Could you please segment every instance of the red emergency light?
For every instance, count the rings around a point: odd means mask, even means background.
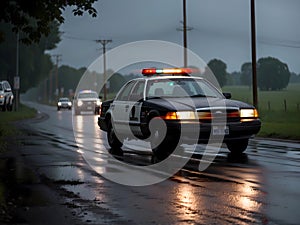
[[[147,68],[142,70],[142,74],[146,76],[157,75],[165,74],[166,75],[187,75],[192,73],[193,72],[192,69],[188,68],[165,68],[161,69],[153,68]]]

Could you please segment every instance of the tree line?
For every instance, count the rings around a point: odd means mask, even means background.
[[[291,76],[294,82],[298,80],[300,81],[300,75],[298,76],[294,73],[290,72],[287,64],[282,62],[278,59],[273,57],[266,57],[260,58],[257,62],[257,80],[259,89],[263,91],[270,91],[281,90],[287,87],[290,81]],[[245,62],[241,67],[242,70],[230,73],[226,72],[227,66],[222,60],[216,59],[212,59],[208,64],[208,66],[214,74],[218,81],[221,87],[228,85],[243,85],[252,86],[252,62]]]

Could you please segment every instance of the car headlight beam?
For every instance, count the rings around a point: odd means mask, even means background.
[[[240,109],[240,117],[242,121],[246,121],[248,118],[248,120],[251,119],[255,119],[259,117],[258,112],[256,109]]]
[[[100,106],[101,105],[101,101],[99,100],[97,100],[96,103],[97,106]]]
[[[80,100],[78,100],[77,104],[79,107],[83,105],[83,102]]]
[[[193,111],[179,111],[177,112],[168,112],[164,117],[164,119],[169,120],[193,120],[197,118],[196,113]]]

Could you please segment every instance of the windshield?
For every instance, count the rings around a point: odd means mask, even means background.
[[[61,102],[69,102],[69,99],[67,98],[62,98],[58,100]]]
[[[87,93],[80,93],[78,96],[78,98],[98,98],[98,96],[96,92],[89,92]]]
[[[147,98],[164,97],[202,97],[206,97],[223,98],[219,91],[209,83],[206,81],[201,79],[185,78],[172,78],[170,79],[165,79],[149,80],[147,84],[146,96]]]

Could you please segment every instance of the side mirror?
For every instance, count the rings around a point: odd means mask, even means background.
[[[99,99],[102,99],[102,96],[99,96]]]
[[[231,99],[232,96],[231,93],[223,93],[223,96],[227,99]]]
[[[11,88],[7,88],[6,87],[5,92],[11,92]]]

